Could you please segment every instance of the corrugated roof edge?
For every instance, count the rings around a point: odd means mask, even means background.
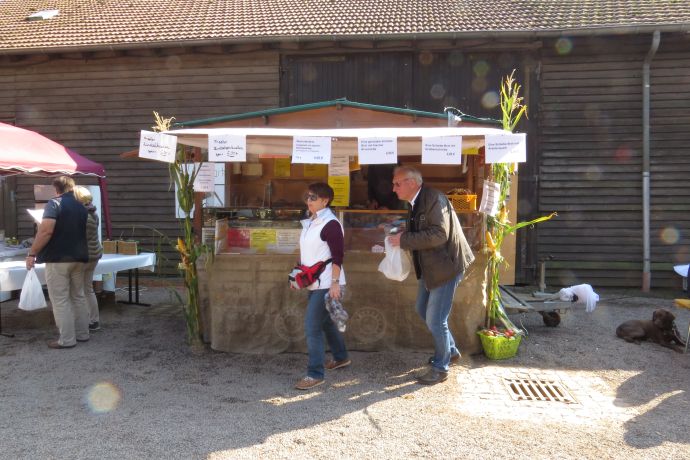
[[[340,98],[335,100],[284,107],[224,116],[202,119],[192,120],[184,122],[177,122],[173,124],[172,128],[185,128],[197,126],[264,116],[268,116],[328,107],[339,105],[388,112],[420,116],[425,117],[447,119],[447,113],[439,113],[371,104],[361,103],[347,100],[346,98]],[[462,115],[460,120],[493,125],[500,125],[501,121],[489,118],[482,118],[466,115]]]

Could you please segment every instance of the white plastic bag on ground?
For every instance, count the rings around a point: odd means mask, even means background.
[[[34,269],[32,268],[27,274],[22,287],[18,308],[27,311],[36,310],[47,306],[42,286]]]
[[[600,297],[594,291],[590,284],[581,284],[561,289],[558,294],[561,301],[572,301],[576,295],[578,299],[576,303],[584,304],[588,313],[593,312]]]
[[[379,265],[378,270],[384,274],[389,279],[397,281],[404,281],[407,277],[411,269],[411,263],[407,252],[398,247],[394,247],[390,244],[388,236],[385,240],[385,256]]]

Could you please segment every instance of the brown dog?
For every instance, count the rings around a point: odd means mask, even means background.
[[[658,309],[653,312],[652,320],[633,320],[627,321],[618,326],[616,330],[616,335],[620,338],[632,343],[639,343],[643,340],[649,340],[676,351],[682,353],[685,343],[675,325],[675,317],[670,311],[663,309]]]

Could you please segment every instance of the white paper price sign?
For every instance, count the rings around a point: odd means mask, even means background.
[[[515,163],[526,162],[526,133],[521,133],[517,134],[507,134],[485,135],[485,163]]]
[[[198,168],[198,172],[196,176],[194,181],[193,186],[195,192],[206,192],[204,193],[214,192],[215,179],[216,175],[214,163],[202,163]]]
[[[485,180],[483,184],[482,198],[479,210],[481,212],[494,217],[498,212],[498,207],[500,195],[500,184],[498,183]]]
[[[462,165],[461,147],[462,143],[462,136],[436,136],[434,137],[422,137],[422,164],[441,164]]]
[[[210,162],[246,162],[246,136],[226,135],[208,135],[208,154]]]
[[[320,136],[295,136],[293,139],[292,163],[323,164],[329,164],[331,161],[331,138]]]
[[[358,138],[358,152],[360,164],[397,164],[397,137],[372,137],[370,138]]]
[[[331,161],[329,167],[328,176],[349,176],[349,157],[346,155],[340,155],[338,156],[332,156]]]
[[[140,136],[139,157],[172,163],[174,163],[177,143],[177,137],[170,135],[142,130]]]

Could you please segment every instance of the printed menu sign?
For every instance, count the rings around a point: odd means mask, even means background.
[[[274,161],[274,177],[290,177],[291,171],[291,164],[289,158],[275,158]]]
[[[347,155],[340,155],[338,156],[332,156],[328,171],[329,176],[349,176],[349,159]]]
[[[331,160],[331,137],[301,136],[295,136],[293,139],[292,163],[325,164],[329,164]]]
[[[177,143],[177,137],[170,135],[142,130],[140,136],[139,157],[172,163],[174,163]]]
[[[238,135],[208,135],[208,154],[210,162],[246,162],[246,136]]]
[[[320,177],[318,178],[326,177],[328,172],[328,166],[320,164],[305,164],[303,167],[303,176],[306,177]]]
[[[349,206],[350,186],[350,179],[349,175],[345,176],[332,176],[328,177],[328,184],[333,188],[334,192],[334,198],[331,203],[331,206],[337,206],[344,207]]]
[[[377,138],[358,138],[358,152],[360,164],[397,164],[397,137],[379,137]]]
[[[513,163],[526,162],[526,133],[512,134],[485,135],[485,163]]]
[[[461,147],[462,143],[462,136],[436,136],[434,137],[422,137],[422,164],[441,164],[462,165]]]

